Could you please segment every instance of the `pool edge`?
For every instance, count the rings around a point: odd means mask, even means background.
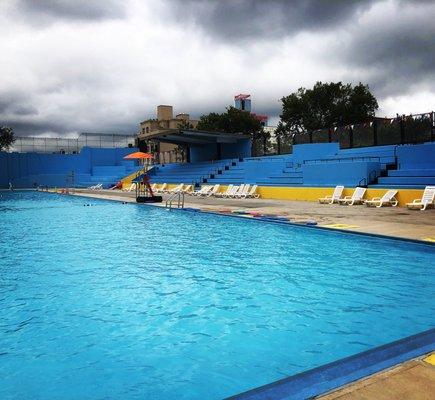
[[[276,381],[226,398],[226,400],[262,400],[307,399],[322,395],[361,379],[393,367],[410,360],[431,352],[435,350],[435,327],[423,332],[383,345],[356,354]]]

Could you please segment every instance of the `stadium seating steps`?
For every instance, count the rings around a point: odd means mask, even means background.
[[[225,160],[209,162],[157,165],[150,173],[151,182],[162,183],[182,183],[199,185],[203,183],[218,184],[236,184],[247,183],[265,186],[330,186],[340,184],[354,186],[419,188],[435,184],[435,143],[426,143],[418,145],[396,145],[347,149],[340,149],[329,144],[314,144],[294,146],[293,154]]]

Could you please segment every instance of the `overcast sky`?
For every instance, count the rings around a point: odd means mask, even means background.
[[[392,116],[396,113],[416,113],[435,110],[435,1],[376,0],[342,1],[310,0],[293,1],[277,0],[154,0],[0,0],[0,124],[13,126],[17,135],[70,135],[76,132],[107,132],[136,133],[140,121],[154,116],[156,104],[172,104],[177,112],[187,112],[196,117],[211,111],[221,112],[233,102],[233,96],[239,92],[252,94],[253,111],[269,115],[275,124],[281,108],[279,99],[300,87],[309,87],[318,81],[366,82],[378,98],[381,116]]]

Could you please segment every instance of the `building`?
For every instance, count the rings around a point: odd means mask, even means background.
[[[234,107],[237,109],[244,111],[250,112],[252,116],[260,122],[262,126],[267,126],[268,122],[268,116],[266,115],[262,115],[251,112],[251,103],[250,94],[239,94],[234,96]]]
[[[180,113],[173,117],[173,107],[170,105],[157,105],[157,119],[150,119],[140,122],[140,130],[138,136],[138,147],[144,151],[148,151],[159,154],[158,158],[164,162],[183,161],[184,148],[183,148],[176,144],[159,142],[150,139],[156,136],[155,134],[161,133],[169,130],[184,129],[195,129],[198,123],[198,120],[190,119],[190,115],[186,113]]]

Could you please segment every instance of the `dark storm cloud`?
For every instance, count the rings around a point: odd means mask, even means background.
[[[392,16],[386,17],[385,23],[372,26],[368,29],[355,33],[346,47],[333,49],[333,53],[339,55],[340,59],[351,69],[356,68],[372,71],[371,83],[376,89],[379,96],[393,95],[408,92],[412,86],[424,84],[435,89],[435,3],[426,1],[414,2],[413,14],[408,17],[404,14],[397,21],[391,20]]]
[[[45,18],[50,18],[64,20],[99,20],[123,18],[125,15],[125,2],[117,0],[54,0],[17,0],[17,8],[28,17]]]
[[[240,40],[249,40],[257,38],[280,37],[306,30],[319,30],[327,28],[333,28],[364,9],[370,7],[376,0],[336,0],[330,1],[318,0],[183,0],[169,0],[173,14],[180,23],[191,21],[202,27],[207,34],[231,42],[236,42]]]
[[[37,115],[38,111],[33,105],[27,103],[27,99],[24,92],[10,92],[6,92],[0,93],[0,115],[7,114],[11,114],[21,116]]]

